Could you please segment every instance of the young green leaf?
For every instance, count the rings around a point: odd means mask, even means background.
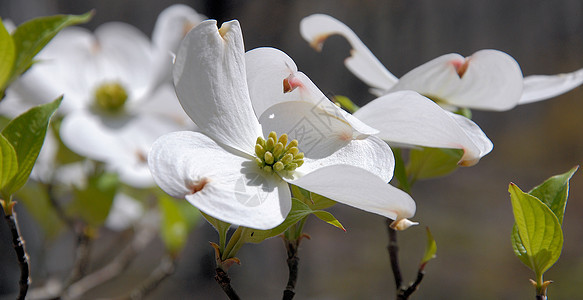
[[[2,189],[15,175],[18,169],[18,165],[16,153],[14,149],[8,140],[4,136],[0,135],[0,189]],[[3,199],[7,199],[11,194],[7,194],[5,195],[1,195]]]
[[[560,223],[562,224],[569,191],[569,180],[577,170],[579,166],[576,166],[566,173],[554,176],[548,179],[540,185],[532,190],[528,193],[540,200],[550,208],[557,217]]]
[[[313,210],[307,205],[301,201],[295,198],[292,198],[292,208],[285,220],[278,226],[269,230],[246,230],[249,234],[243,238],[245,242],[252,243],[259,243],[268,238],[276,236],[284,232],[289,227],[310,214],[319,213],[318,217],[326,222],[344,230],[344,227],[330,214],[324,214],[324,211],[317,210]]]
[[[400,148],[392,148],[395,160],[394,178],[396,178],[399,182],[399,188],[408,193],[409,195],[411,192],[411,184],[409,180],[402,155],[402,152]]]
[[[313,210],[317,210],[324,209],[328,208],[336,204],[337,202],[332,200],[328,198],[301,188],[291,184],[291,189],[293,197],[307,205],[307,206]]]
[[[161,237],[168,251],[174,256],[178,255],[186,243],[189,230],[188,222],[177,203],[174,199],[168,196],[158,198],[162,216],[161,221]]]
[[[423,266],[430,260],[436,257],[436,255],[437,247],[436,242],[431,233],[428,226],[427,228],[426,226],[427,237],[427,241],[426,246],[425,253],[421,261],[421,265]]]
[[[115,196],[120,184],[117,174],[111,173],[103,173],[89,178],[87,186],[83,189],[76,188],[74,191],[74,199],[70,206],[67,209],[68,213],[79,217],[90,225],[95,226],[101,226],[106,220],[112,205]]]
[[[542,274],[556,262],[561,254],[563,242],[563,236],[560,222],[557,217],[548,206],[532,195],[525,193],[515,185],[511,183],[509,189],[518,235],[513,232],[512,238],[514,251],[520,259],[524,263],[535,272],[537,278],[542,278]]]
[[[2,135],[8,140],[15,150],[18,163],[18,171],[10,181],[2,189],[2,193],[10,195],[15,192],[26,183],[43,144],[49,123],[51,117],[61,103],[62,96],[52,102],[37,106],[31,109],[12,120],[2,131]]]
[[[49,198],[46,187],[42,184],[35,181],[29,181],[26,185],[15,194],[15,198],[26,207],[27,212],[32,216],[43,232],[45,237],[50,240],[57,237],[64,227],[64,222],[58,215],[54,207]]]
[[[407,166],[407,172],[414,180],[419,179],[427,179],[446,175],[456,170],[458,166],[459,161],[463,155],[463,150],[457,149],[430,148],[424,147],[420,149],[411,149],[409,156],[409,162]]]
[[[20,75],[30,67],[33,62],[34,56],[61,30],[69,26],[88,22],[94,13],[92,11],[81,15],[57,15],[37,18],[29,21],[22,24],[13,32],[12,36],[14,43],[16,55],[11,77],[13,79]]]
[[[347,110],[348,112],[353,113],[357,111],[360,107],[353,103],[348,97],[339,95],[335,95],[333,99],[334,99],[334,102],[339,103],[341,107]]]
[[[3,92],[10,77],[14,62],[15,58],[15,49],[14,44],[12,38],[5,27],[1,19],[0,20],[0,99],[4,98],[3,97]]]
[[[321,220],[344,231],[346,231],[346,230],[340,222],[330,213],[326,211],[318,210],[319,211],[314,211],[313,214]]]
[[[217,231],[219,235],[219,246],[221,250],[221,251],[225,249],[224,248],[226,244],[226,240],[228,229],[230,228],[231,224],[217,219],[200,211],[201,215],[205,218],[207,222],[209,222]]]

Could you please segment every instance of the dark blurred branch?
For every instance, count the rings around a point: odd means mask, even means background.
[[[221,287],[227,296],[232,300],[236,300],[240,299],[236,292],[235,291],[232,287],[230,283],[230,278],[226,272],[221,268],[216,268],[215,270],[216,272],[215,279],[217,282]]]
[[[162,260],[158,266],[144,282],[137,288],[132,292],[129,298],[132,300],[139,300],[143,299],[152,291],[163,281],[171,275],[173,274],[176,268],[176,261],[169,256],[165,256]]]
[[[390,225],[393,221],[390,219],[386,219],[387,226],[389,238],[389,243],[387,247],[389,254],[392,269],[396,287],[397,291],[401,289],[402,281],[402,276],[398,260],[398,253],[399,249],[397,241],[397,234],[396,230],[392,229]]]
[[[297,279],[298,273],[299,257],[297,256],[298,252],[299,240],[288,240],[284,238],[284,241],[288,256],[287,261],[289,272],[288,282],[286,288],[283,293],[283,300],[291,300],[295,295],[295,287]]]
[[[20,234],[16,216],[11,206],[8,210],[12,212],[5,215],[5,219],[8,225],[11,232],[12,237],[12,241],[13,247],[16,253],[19,266],[21,272],[19,282],[19,293],[17,297],[18,300],[25,299],[31,280],[30,277],[30,268],[28,260],[28,255],[25,248],[25,243]],[[8,204],[13,206],[15,202]]]

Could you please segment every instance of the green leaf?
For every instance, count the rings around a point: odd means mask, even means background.
[[[70,206],[67,208],[67,212],[72,215],[79,217],[90,225],[98,227],[102,225],[106,220],[112,205],[115,196],[120,185],[118,175],[113,173],[102,173],[102,174],[91,176],[88,180],[87,186],[83,189],[75,188],[74,193],[74,199]]]
[[[347,110],[348,112],[353,113],[357,111],[360,107],[353,103],[348,97],[339,95],[335,95],[334,98],[334,102],[339,103],[341,107]]]
[[[291,187],[292,194],[296,199],[301,201],[309,207],[314,210],[326,209],[336,204],[337,202],[328,198],[312,192],[306,190],[294,185],[290,185]]]
[[[395,160],[395,165],[394,176],[399,182],[399,188],[411,195],[411,185],[408,179],[407,173],[401,151],[401,149],[397,148],[392,148]]]
[[[18,163],[16,153],[14,149],[8,140],[4,136],[0,135],[0,189],[3,189],[6,184],[15,176],[18,170]],[[5,195],[0,195],[4,199],[9,199],[10,193]]]
[[[33,181],[29,181],[25,186],[16,193],[16,197],[18,198],[19,202],[24,204],[28,213],[32,216],[37,223],[44,232],[44,236],[50,239],[55,239],[64,227],[64,223],[57,213],[50,201],[46,188],[40,183]]]
[[[2,99],[3,93],[9,79],[14,64],[15,58],[15,47],[12,38],[5,27],[1,19],[0,20],[0,99]]]
[[[344,230],[344,228],[332,215],[326,212],[313,210],[306,204],[296,198],[292,198],[292,208],[285,220],[278,226],[269,230],[255,230],[251,229],[246,231],[247,235],[243,237],[244,241],[250,243],[259,243],[268,238],[276,236],[284,232],[288,228],[302,219],[311,214],[317,214],[316,216],[326,222]]]
[[[176,200],[168,196],[158,198],[162,216],[161,221],[161,237],[168,251],[173,255],[178,255],[186,243],[189,231],[189,226],[187,218],[186,218]]]
[[[431,233],[428,226],[427,228],[426,226],[427,238],[427,242],[426,246],[425,253],[422,259],[421,264],[422,265],[426,264],[428,261],[436,257],[436,255],[437,247],[436,242]]]
[[[569,191],[569,180],[577,170],[579,166],[576,166],[566,173],[554,176],[548,179],[540,185],[532,190],[528,193],[540,200],[550,208],[557,217],[561,225],[562,224]]]
[[[407,166],[407,172],[414,180],[419,179],[426,179],[443,176],[455,171],[458,167],[458,163],[463,155],[463,150],[459,149],[429,148],[424,147],[420,149],[411,149],[409,156],[409,162]]]
[[[563,240],[561,225],[557,217],[548,206],[532,195],[525,193],[515,185],[511,183],[509,186],[509,190],[518,234],[512,233],[513,249],[520,260],[533,270],[538,278],[542,278],[542,274],[556,262],[560,256],[562,250]]]
[[[48,42],[61,30],[69,26],[88,22],[94,13],[92,11],[81,15],[59,15],[36,18],[22,24],[14,31],[12,35],[16,52],[16,56],[11,78],[13,79],[21,74],[30,67],[36,54],[45,47]]]
[[[201,214],[206,220],[208,222],[216,229],[219,235],[219,246],[222,252],[223,249],[224,250],[226,243],[227,232],[231,225],[232,224],[217,219],[201,211],[200,212]]]
[[[18,171],[9,183],[4,186],[2,190],[3,194],[12,194],[25,184],[31,172],[43,144],[50,119],[62,101],[62,96],[53,102],[37,106],[31,109],[12,120],[3,130],[2,133],[14,148],[17,157],[18,165]]]

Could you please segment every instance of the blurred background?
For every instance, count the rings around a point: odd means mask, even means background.
[[[543,1],[535,0],[443,1],[423,0],[412,1],[400,0],[287,1],[275,0],[222,1],[118,0],[0,0],[0,17],[19,24],[34,17],[63,13],[80,14],[96,8],[94,19],[84,27],[93,29],[105,22],[120,21],[130,23],[150,36],[158,13],[173,3],[185,3],[209,17],[222,21],[237,19],[241,22],[247,50],[262,46],[276,47],[289,54],[301,70],[308,75],[325,94],[345,95],[361,105],[373,99],[366,85],[353,76],[342,64],[350,48],[343,38],[334,35],[326,43],[321,53],[314,51],[299,35],[299,21],[312,13],[330,14],[350,26],[386,67],[398,77],[417,66],[445,53],[459,53],[467,57],[479,49],[497,49],[514,56],[525,75],[571,72],[583,67],[583,2],[576,0]],[[550,176],[565,172],[581,162],[583,157],[583,89],[577,89],[547,101],[517,107],[507,112],[473,111],[473,119],[494,142],[494,150],[473,167],[460,169],[446,177],[417,183],[412,190],[417,204],[416,220],[422,224],[399,234],[401,265],[405,281],[413,281],[425,244],[425,225],[430,227],[438,245],[437,258],[428,263],[426,277],[412,299],[533,299],[534,291],[528,280],[534,275],[513,255],[510,239],[513,220],[508,190],[509,181],[528,191]],[[312,238],[301,243],[299,277],[296,287],[296,299],[393,299],[394,283],[386,249],[388,238],[383,218],[341,205],[329,209],[346,228],[346,233],[310,217],[305,230]],[[190,234],[188,244],[181,255],[176,272],[156,289],[147,299],[219,299],[226,298],[214,280],[214,256],[208,241],[217,241],[215,231],[202,221]],[[238,254],[242,264],[229,270],[233,286],[243,299],[279,299],[287,281],[286,249],[278,237],[256,245],[245,245]],[[544,276],[553,282],[548,291],[550,299],[574,299],[582,297],[583,268],[583,178],[581,169],[571,180],[571,190],[563,226],[565,241],[561,258]],[[66,270],[68,266],[51,263],[55,258],[72,256],[73,237],[66,234],[47,242],[38,226],[20,206],[21,231],[26,240],[32,266],[33,288],[52,272]],[[164,250],[160,241],[156,240],[145,249],[122,277],[87,295],[88,299],[116,296],[147,276],[157,264]],[[3,221],[0,226],[0,298],[11,299],[16,291],[18,267],[8,238],[9,232]],[[103,231],[104,243],[112,243]]]

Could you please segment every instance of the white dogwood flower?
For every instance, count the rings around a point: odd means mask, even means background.
[[[395,91],[412,90],[430,98],[444,107],[450,109],[459,107],[464,108],[501,111],[510,109],[517,105],[543,100],[565,93],[583,83],[583,69],[572,73],[549,76],[534,75],[523,78],[519,65],[512,57],[503,52],[495,50],[481,50],[468,57],[464,57],[458,54],[446,54],[417,67],[400,78],[398,78],[388,71],[348,26],[328,15],[314,14],[303,19],[300,25],[300,30],[303,37],[314,49],[321,50],[324,42],[330,35],[338,34],[346,38],[352,47],[350,56],[345,61],[346,67],[360,79],[372,87],[371,92],[377,95],[383,95]]]
[[[173,73],[177,95],[186,112],[198,126],[200,132],[184,131],[167,134],[159,138],[153,145],[148,158],[150,169],[158,185],[173,197],[184,198],[202,211],[222,221],[257,229],[274,228],[284,220],[291,208],[291,196],[288,183],[293,184],[343,203],[396,220],[411,217],[415,211],[415,203],[409,195],[386,183],[392,178],[394,162],[390,148],[383,142],[367,133],[376,131],[328,102],[317,104],[307,101],[280,101],[274,98],[271,106],[253,107],[252,99],[260,96],[247,83],[254,78],[253,70],[246,68],[243,40],[238,21],[227,22],[219,29],[213,19],[201,23],[186,36],[178,51]],[[283,79],[278,82],[265,82],[265,89],[279,88],[278,97],[285,97],[291,82]]]

